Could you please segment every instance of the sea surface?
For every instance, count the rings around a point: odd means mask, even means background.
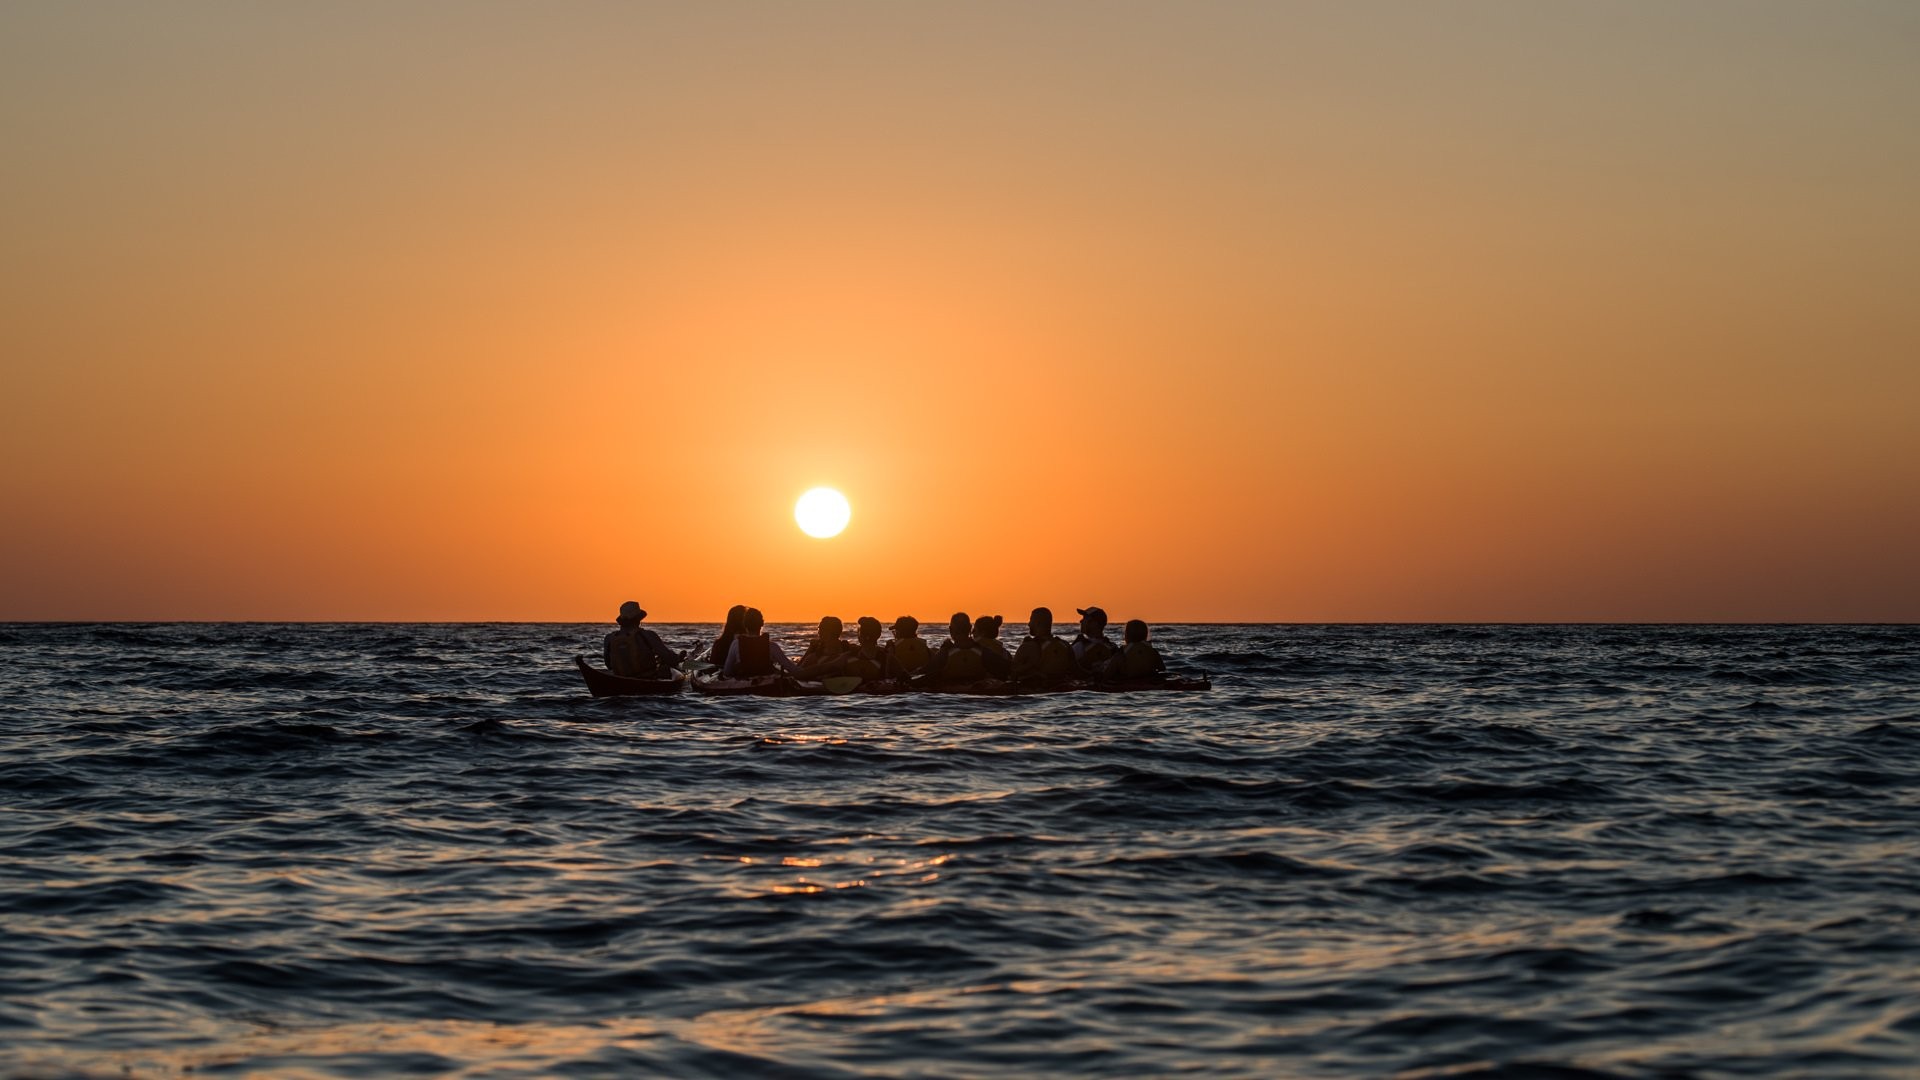
[[[0,625],[0,1076],[910,1076],[1912,1077],[1920,1075],[1920,628],[1868,626],[1166,626],[1155,636],[1176,667],[1213,673],[1209,694],[590,700],[570,662],[597,651],[601,625]],[[712,627],[665,626],[673,644],[710,636]]]

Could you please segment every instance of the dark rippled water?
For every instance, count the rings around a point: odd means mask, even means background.
[[[1164,651],[1217,676],[1211,694],[1120,697],[589,700],[568,664],[603,628],[547,625],[0,626],[0,1071],[8,1075],[341,1075],[1023,1076],[1027,1075],[1912,1076],[1920,1073],[1920,629],[1895,627],[1164,627]]]

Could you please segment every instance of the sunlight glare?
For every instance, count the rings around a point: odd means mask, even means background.
[[[805,492],[795,504],[794,517],[801,530],[810,536],[817,538],[830,538],[840,533],[847,525],[851,517],[850,505],[844,496],[835,489],[820,486]]]

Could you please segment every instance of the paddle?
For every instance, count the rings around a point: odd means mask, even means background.
[[[860,686],[864,680],[861,676],[853,675],[827,677],[821,681],[830,694],[843,695],[852,692]]]
[[[676,666],[682,671],[693,675],[713,670],[718,666],[710,662],[692,658],[699,655],[703,649],[708,647],[706,643],[696,642],[679,653],[680,659]]]

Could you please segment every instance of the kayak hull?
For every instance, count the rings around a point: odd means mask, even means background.
[[[677,693],[690,681],[697,694],[714,696],[805,697],[842,693],[874,695],[927,694],[991,697],[1026,697],[1080,692],[1115,693],[1194,692],[1211,690],[1211,680],[1204,676],[1169,676],[1164,678],[1098,682],[1077,680],[1046,686],[1012,684],[998,678],[951,686],[932,686],[900,680],[871,680],[850,688],[829,686],[824,682],[799,680],[785,674],[743,679],[707,674],[688,675],[680,672],[666,679],[636,679],[617,676],[589,664],[584,657],[576,656],[576,664],[593,697],[665,695]]]
[[[676,672],[671,678],[657,679],[640,679],[618,676],[589,664],[583,656],[576,656],[576,665],[592,696],[597,698],[627,696],[654,696],[678,693],[686,682],[686,675]]]
[[[692,680],[695,691],[704,695],[721,696],[797,697],[826,695],[830,692],[823,683],[799,680],[785,675],[777,675],[749,678],[729,678],[699,674]]]
[[[1116,693],[1177,692],[1195,692],[1211,690],[1211,680],[1204,676],[1170,676],[1160,679],[1139,679],[1101,682],[1076,680],[1049,685],[1012,684],[1003,680],[991,679],[966,684],[930,686],[894,680],[863,683],[852,693],[884,695],[912,693],[998,697],[1019,697],[1081,692]]]

